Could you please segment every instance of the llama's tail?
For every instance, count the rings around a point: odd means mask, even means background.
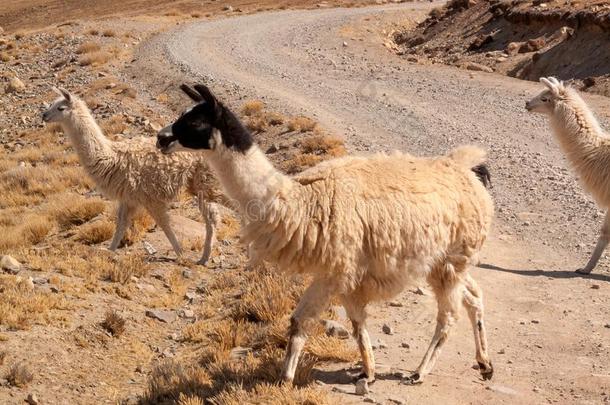
[[[476,146],[464,146],[456,148],[447,155],[459,165],[471,170],[475,173],[484,186],[488,188],[492,186],[490,172],[485,162],[487,158],[486,151]]]

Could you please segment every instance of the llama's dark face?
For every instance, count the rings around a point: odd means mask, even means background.
[[[162,129],[157,136],[157,147],[164,153],[170,153],[178,151],[201,151],[212,150],[221,147],[232,149],[243,153],[252,146],[252,139],[249,133],[233,113],[219,102],[206,86],[196,85],[194,89],[186,85],[180,87],[191,99],[198,103],[193,107],[188,109],[173,123]]]
[[[42,116],[42,120],[48,123],[57,122],[61,122],[69,117],[72,107],[72,96],[66,90],[62,89],[53,88],[60,96],[43,112]]]
[[[185,111],[174,123],[167,126],[160,131],[157,136],[157,146],[163,153],[170,153],[182,150],[208,150],[213,148],[214,140],[214,133],[219,131],[214,126],[214,107],[208,103],[203,102]]]

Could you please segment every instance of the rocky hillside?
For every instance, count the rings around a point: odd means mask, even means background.
[[[453,0],[441,8],[434,9],[427,18],[414,29],[399,31],[394,36],[400,52],[407,55],[410,60],[420,63],[445,63],[473,70],[494,71],[527,80],[536,80],[542,76],[553,75],[565,80],[574,79],[577,86],[588,91],[610,96],[610,1],[599,1],[543,2],[542,0],[524,1],[494,0]]]

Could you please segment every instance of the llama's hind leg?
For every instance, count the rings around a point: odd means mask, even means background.
[[[464,280],[464,293],[463,302],[467,310],[472,326],[474,334],[476,350],[476,359],[479,366],[479,370],[484,380],[488,380],[492,378],[493,374],[493,367],[487,351],[487,342],[486,331],[484,321],[484,314],[482,292],[474,279],[468,274]]]
[[[458,312],[461,304],[464,286],[456,275],[454,269],[447,269],[435,268],[429,281],[436,296],[438,308],[436,329],[429,347],[415,373],[404,382],[408,384],[417,384],[422,383],[425,376],[431,372],[437,360],[443,346],[447,340],[451,329],[456,322],[459,316]],[[441,266],[453,267],[453,265],[448,263]]]
[[[577,272],[583,274],[587,274],[591,273],[596,266],[601,256],[608,245],[610,241],[610,211],[606,213],[601,231],[601,234],[599,238],[595,248],[590,259],[584,268],[576,270]]]
[[[315,321],[328,306],[329,304],[333,289],[328,280],[315,279],[304,293],[291,317],[290,323],[288,344],[286,350],[286,354],[282,372],[282,379],[286,382],[292,382],[294,378],[300,354],[304,346],[306,339],[306,327],[308,322]]]
[[[342,303],[351,322],[353,327],[353,337],[356,339],[361,356],[363,365],[362,372],[357,379],[365,378],[370,382],[375,381],[375,361],[369,335],[366,326],[366,320],[367,316],[366,309],[366,303],[363,303],[354,296],[342,296]]]
[[[219,220],[219,212],[216,204],[205,201],[200,195],[198,198],[199,208],[206,225],[205,240],[201,259],[198,262],[198,264],[205,265],[209,259],[216,237],[216,231]]]
[[[134,210],[133,207],[123,202],[120,202],[118,207],[117,214],[117,220],[115,232],[110,245],[109,250],[114,251],[118,248],[124,236],[127,229],[129,228],[132,216]]]
[[[173,249],[179,258],[182,254],[182,249],[171,227],[169,214],[168,214],[166,206],[149,206],[151,207],[146,207],[148,211],[153,218],[156,223],[162,229],[169,241]]]

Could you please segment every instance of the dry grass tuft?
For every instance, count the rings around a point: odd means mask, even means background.
[[[38,244],[44,240],[54,227],[54,223],[50,221],[48,217],[37,214],[29,214],[21,217],[19,222],[11,226],[6,226],[0,234],[0,250],[5,251]]]
[[[68,193],[59,197],[52,203],[49,211],[54,217],[62,228],[65,229],[75,225],[81,225],[89,221],[104,212],[107,204],[99,197],[89,198]]]
[[[103,268],[102,278],[114,282],[122,284],[127,284],[134,277],[141,277],[149,272],[151,268],[150,264],[144,260],[144,256],[133,254],[121,258],[117,261],[111,263],[107,263]],[[185,294],[181,294],[182,297]]]
[[[285,171],[289,174],[294,174],[299,173],[304,170],[308,168],[312,167],[319,163],[323,160],[321,156],[312,154],[307,154],[297,153],[294,157],[286,161],[283,165]]]
[[[83,243],[90,245],[98,244],[105,241],[109,240],[113,236],[114,230],[114,224],[106,219],[101,220],[86,224],[80,227],[77,234],[77,240]]]
[[[100,126],[103,132],[106,136],[115,135],[121,134],[127,128],[127,124],[125,122],[125,118],[121,115],[113,115],[111,118],[100,123]]]
[[[107,37],[114,37],[116,36],[116,32],[114,30],[110,29],[106,29],[102,31],[102,36]]]
[[[113,337],[118,337],[124,332],[126,320],[118,313],[115,311],[107,311],[104,319],[101,324],[102,327],[110,333]]]
[[[315,135],[300,141],[300,148],[303,153],[306,153],[318,155],[324,155],[330,157],[338,157],[346,155],[346,149],[343,140],[337,137],[326,135]]]
[[[78,59],[78,63],[82,66],[99,66],[104,64],[108,62],[111,58],[111,54],[105,51],[98,51],[83,55]]]
[[[264,115],[269,125],[276,126],[283,125],[285,121],[285,117],[281,114],[276,112],[268,112]]]
[[[209,389],[211,381],[207,373],[200,368],[196,367],[183,367],[180,363],[169,361],[158,366],[153,370],[149,379],[148,387],[143,397],[139,403],[143,405],[150,404],[166,404],[177,403],[180,399],[190,397],[191,401],[194,396],[205,396]]]
[[[93,52],[97,52],[101,50],[101,46],[97,43],[92,41],[88,41],[83,43],[76,49],[76,53],[79,54],[88,54]]]
[[[0,275],[0,324],[11,330],[23,330],[27,329],[34,323],[48,322],[51,318],[50,311],[56,309],[65,309],[66,305],[62,298],[52,293],[34,288],[24,279],[20,277]]]
[[[100,34],[99,30],[95,28],[91,28],[86,31],[86,32],[89,36],[90,35],[96,36]]]
[[[7,356],[7,352],[5,351],[1,351],[0,354],[0,366],[2,366],[3,365],[5,360]]]
[[[246,116],[252,116],[258,114],[259,114],[263,111],[264,107],[264,103],[262,101],[258,100],[250,100],[245,102],[242,108],[242,113]]]
[[[141,240],[144,234],[148,232],[154,228],[155,224],[154,220],[143,210],[139,210],[134,216],[132,220],[132,224],[129,230],[127,231],[123,241],[127,246],[132,245],[137,242]]]
[[[265,131],[268,127],[268,123],[266,117],[263,115],[257,115],[253,116],[250,116],[246,122],[246,127],[250,130],[256,132],[261,132]]]
[[[5,378],[11,386],[18,387],[24,387],[28,385],[33,379],[33,374],[25,364],[21,363],[15,363],[9,370]]]
[[[308,132],[313,131],[317,125],[316,121],[310,118],[303,116],[298,116],[290,119],[287,124],[288,131]]]

